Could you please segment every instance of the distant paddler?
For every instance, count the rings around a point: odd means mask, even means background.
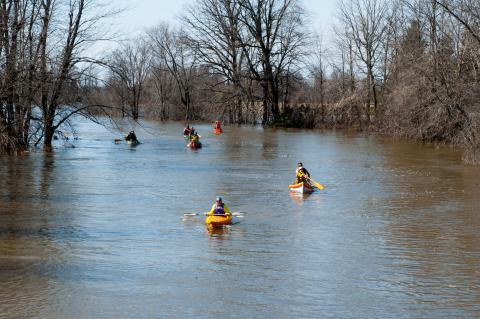
[[[232,215],[228,206],[226,205],[228,204],[223,203],[222,197],[217,197],[215,202],[212,206],[211,210],[205,215],[209,216],[213,215],[220,216],[230,216]]]
[[[303,168],[303,163],[299,162],[298,164],[297,162],[296,175],[295,182],[296,184],[303,183],[308,183],[309,185],[310,174],[306,168],[304,166]]]
[[[207,214],[206,221],[205,221],[208,227],[222,227],[223,225],[227,225],[231,224],[232,219],[232,215],[227,205],[223,202],[221,197],[217,197],[216,200],[211,209]]]
[[[220,121],[215,121],[214,128],[213,130],[214,134],[221,134],[223,131],[220,124]]]
[[[196,132],[192,134],[191,137],[191,142],[194,143],[199,143],[200,136],[199,138],[199,136]]]
[[[183,133],[184,136],[189,136],[191,134],[191,130],[189,126],[190,125],[187,125],[184,130]]]
[[[139,142],[134,131],[132,130],[125,136],[125,140],[130,144],[138,144]]]
[[[190,135],[190,141],[187,145],[187,147],[194,149],[197,149],[202,147],[202,145],[200,142],[200,137],[195,131],[194,133]]]
[[[291,191],[303,193],[310,193],[314,191],[313,186],[321,190],[325,187],[311,179],[309,171],[303,166],[303,163],[299,162],[296,169],[296,175],[294,184],[290,185],[289,187]]]

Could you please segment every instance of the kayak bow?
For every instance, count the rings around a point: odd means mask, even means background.
[[[209,215],[211,216],[207,216],[205,222],[206,223],[208,227],[217,228],[222,227],[225,225],[230,225],[232,221],[232,217],[228,215]]]

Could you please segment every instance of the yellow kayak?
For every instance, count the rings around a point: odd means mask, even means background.
[[[207,216],[205,221],[208,227],[212,227],[214,228],[221,227],[225,225],[230,225],[232,220],[232,217],[228,215],[209,215],[211,216]]]

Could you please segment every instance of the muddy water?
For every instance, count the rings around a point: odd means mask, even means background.
[[[207,126],[198,126],[205,147],[195,152],[185,148],[180,124],[147,122],[136,128],[141,144],[135,147],[112,143],[119,135],[96,125],[78,122],[79,138],[70,148],[59,145],[53,154],[34,153],[21,157],[0,157],[0,318],[395,318],[479,318],[480,312],[480,168],[461,165],[458,152],[387,139],[328,132],[292,130],[269,130],[227,127],[224,136],[213,136]],[[246,213],[234,226],[210,234],[199,217],[182,220],[183,213],[206,211],[220,194],[233,210]],[[288,185],[293,179],[295,163],[302,160],[314,179],[328,186],[326,190],[307,196],[295,196],[288,193]]]

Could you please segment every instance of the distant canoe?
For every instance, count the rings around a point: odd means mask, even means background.
[[[289,186],[290,191],[300,193],[312,193],[313,191],[313,187],[310,185],[302,182],[302,183],[290,185]]]
[[[219,135],[223,133],[223,130],[220,128],[214,128],[213,131],[213,133]]]

